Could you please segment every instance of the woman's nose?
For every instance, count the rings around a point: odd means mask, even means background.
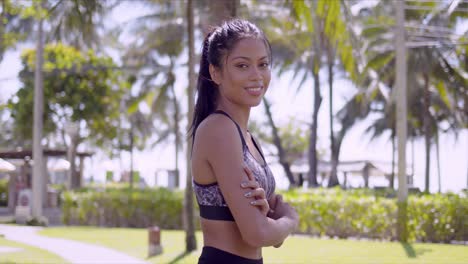
[[[263,78],[262,72],[260,68],[258,67],[251,67],[252,70],[251,71],[250,78],[253,80],[262,80]]]

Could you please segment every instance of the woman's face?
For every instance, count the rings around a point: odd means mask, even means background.
[[[271,76],[269,56],[265,44],[262,40],[253,38],[247,38],[239,40],[232,50],[222,61],[223,65],[221,70],[210,65],[210,73],[214,81],[218,84],[221,97],[219,103],[225,103],[227,102],[242,106],[247,106],[251,107],[259,105],[264,95],[268,88]]]

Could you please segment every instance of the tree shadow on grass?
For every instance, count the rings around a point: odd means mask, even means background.
[[[421,248],[422,249],[415,250],[411,244],[409,243],[400,243],[403,247],[405,249],[406,255],[410,258],[416,258],[421,255],[422,255],[427,252],[431,252],[433,250],[429,249]]]
[[[188,252],[184,251],[185,252],[182,252],[178,255],[172,260],[169,262],[167,263],[170,264],[174,264],[181,260],[190,254],[192,252]]]

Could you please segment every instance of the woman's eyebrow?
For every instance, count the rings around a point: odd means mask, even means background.
[[[251,59],[250,57],[242,56],[235,56],[237,57],[233,57],[232,60],[239,59],[251,60]],[[259,60],[263,60],[268,58],[268,56],[264,56],[258,59]]]

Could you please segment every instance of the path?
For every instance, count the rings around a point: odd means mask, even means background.
[[[55,254],[72,263],[77,263],[81,264],[90,263],[127,264],[143,264],[148,262],[138,259],[109,248],[66,239],[46,237],[36,234],[42,227],[2,225],[0,223],[0,234],[4,236],[6,239],[37,247],[48,251]]]

